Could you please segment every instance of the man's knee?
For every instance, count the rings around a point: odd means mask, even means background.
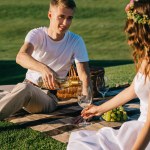
[[[18,83],[11,92],[17,92],[15,91],[22,92],[20,91],[27,92],[31,92],[31,91],[33,87],[34,86],[29,83],[23,83],[25,82],[21,83]]]

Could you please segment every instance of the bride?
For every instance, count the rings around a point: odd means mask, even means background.
[[[98,116],[112,109],[124,104],[133,99],[137,97],[140,99],[140,109],[141,113],[139,119],[134,121],[130,121],[123,123],[119,130],[114,129],[109,127],[104,127],[96,131],[81,130],[81,131],[72,132],[69,139],[67,150],[142,150],[147,149],[145,150],[150,150],[150,0],[141,0],[135,1],[131,0],[129,4],[126,7],[127,19],[125,29],[126,34],[127,32],[128,39],[128,43],[133,49],[133,56],[135,64],[137,71],[137,73],[131,85],[123,91],[113,98],[107,102],[99,106],[91,105],[82,111],[81,115],[86,119],[94,116]]]

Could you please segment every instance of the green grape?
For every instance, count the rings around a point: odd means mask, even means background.
[[[120,111],[124,111],[124,108],[121,106],[119,106],[119,109]]]
[[[113,111],[111,114],[111,117],[114,117],[115,115],[115,113]]]
[[[106,113],[112,113],[112,110],[110,110]]]
[[[121,116],[121,114],[117,114],[117,118],[120,118]]]
[[[113,118],[116,120],[117,118],[116,114]]]
[[[126,121],[127,119],[127,115],[125,114],[123,114],[123,120]]]
[[[123,112],[121,111],[120,110],[120,115],[123,116]]]
[[[116,120],[112,118],[111,119],[110,121],[113,122]]]
[[[116,109],[118,112],[119,108],[119,107],[117,107]]]
[[[110,121],[111,119],[111,112],[108,112],[106,115],[106,119],[105,117],[106,121]]]
[[[115,108],[111,110],[114,112],[116,112],[118,110]]]
[[[124,106],[118,106],[120,107],[116,108],[104,113],[102,116],[102,117],[105,121],[109,121],[113,122],[118,121],[126,121],[127,119],[127,114],[123,107]]]
[[[123,111],[123,115],[127,115],[127,112],[125,111]]]
[[[113,111],[109,111],[105,114],[108,115],[109,114],[110,116],[112,112]]]
[[[105,121],[105,115],[102,115],[102,117]]]
[[[120,121],[120,118],[117,118],[117,121]]]
[[[120,111],[117,111],[117,114],[120,115],[121,114]]]

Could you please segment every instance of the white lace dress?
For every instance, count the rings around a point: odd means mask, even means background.
[[[150,80],[147,80],[145,84],[145,76],[140,73],[139,73],[135,76],[134,83],[134,88],[136,93],[140,100],[140,109],[141,113],[139,119],[135,121],[130,121],[123,123],[119,130],[116,130],[112,128],[108,127],[104,127],[97,131],[92,131],[84,130],[73,132],[72,132],[70,136],[69,141],[67,148],[67,150],[131,150],[132,147],[138,135],[138,134],[143,126],[146,119],[146,116],[148,108],[148,97],[150,90]],[[146,150],[150,150],[150,143],[149,143],[146,149]]]

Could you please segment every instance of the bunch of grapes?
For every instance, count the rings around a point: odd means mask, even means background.
[[[110,121],[112,122],[119,121],[117,122],[122,121],[126,121],[127,119],[127,113],[122,106],[118,106],[120,107],[111,110],[103,114],[102,117],[105,121]]]

